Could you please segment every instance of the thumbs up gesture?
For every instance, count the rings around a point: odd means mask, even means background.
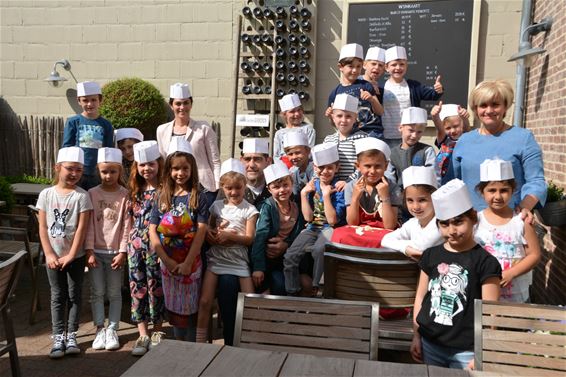
[[[438,104],[433,106],[430,112],[431,116],[433,119],[436,118],[440,119],[439,116],[440,112],[442,108],[442,101],[439,101]]]
[[[441,75],[438,75],[436,78],[436,80],[433,87],[436,93],[441,94],[443,93],[443,87],[441,81]]]

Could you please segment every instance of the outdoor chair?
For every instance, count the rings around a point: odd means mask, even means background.
[[[327,242],[325,252],[325,277],[323,293],[325,298],[330,298],[378,302],[381,308],[394,309],[413,308],[419,274],[418,264],[413,260],[394,250],[386,248],[367,248]],[[380,320],[378,343],[378,348],[409,352],[413,334],[412,319],[410,315],[405,318],[399,319],[384,319]]]
[[[513,375],[549,376],[564,376],[566,372],[566,307],[475,300],[474,324],[475,370],[495,372]]]
[[[37,210],[32,206],[28,206],[29,215],[0,214],[0,252],[6,254],[15,254],[22,250],[28,251],[26,257],[32,283],[32,295],[31,299],[29,323],[32,324],[35,322],[36,311],[40,309],[39,305],[38,288],[39,269],[42,263],[43,251],[40,242],[34,242],[30,241],[31,237],[38,239],[38,227]]]
[[[20,251],[4,262],[0,262],[0,308],[6,341],[0,343],[0,356],[9,353],[12,376],[15,377],[21,375],[16,343],[16,339],[10,315],[9,302],[15,288],[24,259],[26,256],[26,251]]]
[[[340,357],[371,360],[377,360],[377,341],[373,334],[377,334],[379,305],[375,303],[335,300],[240,293],[238,299],[234,340],[234,346],[246,348],[306,354],[331,357]]]

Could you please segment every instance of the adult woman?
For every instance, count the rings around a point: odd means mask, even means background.
[[[454,150],[452,163],[455,177],[460,178],[465,182],[472,197],[474,208],[478,210],[485,209],[486,205],[481,196],[475,189],[480,179],[480,164],[487,159],[499,158],[511,162],[517,186],[509,205],[513,208],[524,212],[531,211],[538,202],[544,205],[546,198],[546,186],[543,167],[542,152],[531,131],[505,123],[504,118],[513,101],[513,90],[508,82],[501,80],[481,82],[470,93],[469,104],[481,124],[479,128],[461,136]]]
[[[195,120],[190,117],[190,113],[192,109],[193,101],[188,84],[176,83],[170,87],[170,96],[169,103],[176,119],[172,121],[161,125],[157,129],[156,137],[161,155],[165,158],[170,142],[173,137],[183,137],[190,143],[197,163],[199,181],[206,190],[213,193],[217,191],[220,174],[220,168],[221,162],[217,142],[217,136],[207,122]]]

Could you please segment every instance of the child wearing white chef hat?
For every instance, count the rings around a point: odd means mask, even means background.
[[[443,184],[454,178],[450,165],[452,158],[452,154],[458,140],[463,133],[468,132],[470,128],[469,121],[469,114],[465,107],[455,104],[444,104],[440,100],[438,104],[432,107],[430,114],[436,129],[436,135],[435,144],[438,148],[438,153],[436,157],[435,166],[436,173],[440,184]]]
[[[474,348],[474,299],[498,301],[501,278],[501,268],[497,260],[474,241],[474,225],[478,222],[466,184],[456,178],[432,193],[432,199],[438,225],[445,242],[424,251],[419,262],[421,271],[414,306],[414,317],[415,329],[411,349],[411,353],[414,359],[430,365],[462,369],[473,368]]]
[[[298,204],[300,205],[300,192],[305,185],[314,177],[314,169],[311,157],[311,149],[306,135],[301,132],[293,132],[285,135],[283,142],[285,154],[288,160],[292,165],[290,172],[291,176],[293,179],[293,194]]]
[[[273,158],[280,158],[285,155],[284,149],[285,139],[286,135],[290,133],[301,132],[307,136],[307,146],[313,147],[316,139],[316,132],[311,124],[304,122],[304,110],[298,95],[294,93],[283,96],[279,101],[280,111],[280,115],[284,122],[285,127],[276,131],[273,141]]]
[[[91,81],[77,83],[77,100],[83,111],[80,114],[67,118],[64,129],[63,140],[62,146],[67,147],[76,146],[82,148],[84,152],[84,170],[82,179],[79,184],[83,189],[87,190],[95,186],[100,183],[96,170],[98,147],[114,147],[114,130],[111,123],[106,119],[100,115],[100,107],[102,100],[102,92],[99,84]]]
[[[40,236],[46,264],[51,293],[52,339],[52,347],[48,356],[54,359],[63,357],[67,354],[77,354],[81,352],[78,346],[76,336],[79,324],[79,315],[81,311],[81,294],[85,263],[84,251],[82,242],[73,242],[83,238],[88,226],[92,205],[88,193],[78,186],[83,172],[84,160],[84,152],[80,147],[64,147],[58,151],[57,162],[55,166],[55,174],[54,185],[41,191],[36,205],[39,210],[39,220]],[[67,286],[67,280],[71,280],[75,283]],[[69,296],[74,298],[71,303]]]
[[[122,302],[121,289],[123,273],[122,267],[127,261],[127,230],[124,226],[127,217],[128,203],[128,190],[122,185],[122,152],[117,148],[99,148],[98,153],[98,162],[97,167],[101,180],[101,184],[88,190],[93,207],[92,217],[87,232],[84,245],[85,247],[91,285],[91,306],[94,324],[97,328],[95,338],[91,347],[96,350],[117,350],[120,346],[117,331],[119,327]],[[105,324],[105,296],[108,297],[109,304],[107,328]]]
[[[529,288],[532,282],[532,270],[537,264],[541,257],[539,242],[533,226],[522,218],[521,213],[515,213],[509,205],[516,186],[514,178],[513,167],[511,162],[498,159],[487,159],[480,166],[480,182],[476,188],[484,198],[488,207],[478,213],[478,226],[476,230],[475,237],[479,244],[498,259],[503,271],[503,276],[501,284],[501,300],[515,302],[529,302]]]
[[[129,178],[131,169],[134,159],[133,148],[134,144],[138,143],[144,140],[144,137],[140,130],[136,128],[121,128],[115,131],[115,136],[116,146],[121,150],[123,155],[123,159],[122,164],[124,169],[124,173],[123,175],[126,182]]]
[[[312,280],[313,288],[303,284],[303,293],[309,295],[317,293],[324,268],[324,253],[325,243],[330,241],[334,228],[345,223],[345,214],[344,193],[336,190],[335,185],[337,181],[336,172],[339,167],[339,158],[337,145],[332,143],[324,143],[315,146],[312,151],[313,161],[317,178],[310,181],[301,191],[301,207],[304,218],[308,225],[297,237],[285,254],[284,264],[285,284],[288,294],[297,294],[301,289],[299,282],[299,265],[305,253],[305,248],[312,247],[311,255],[314,261]]]
[[[378,85],[378,81],[383,75],[385,71],[385,49],[376,46],[368,48],[366,54],[365,59],[363,63],[364,74],[361,78],[371,83],[374,88],[379,100],[380,92]]]

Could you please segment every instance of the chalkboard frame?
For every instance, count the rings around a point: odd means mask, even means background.
[[[480,28],[481,0],[473,0],[473,12],[471,28],[470,55],[470,59],[468,83],[468,87],[467,94],[477,85],[477,76]],[[364,0],[345,0],[343,12],[341,36],[343,43],[348,40],[349,15],[350,5],[355,4],[367,4],[400,3],[413,2],[417,3],[434,2],[438,0]],[[471,108],[467,109],[471,114]],[[429,119],[429,127],[432,123]],[[463,105],[468,106],[468,103],[459,105]]]

